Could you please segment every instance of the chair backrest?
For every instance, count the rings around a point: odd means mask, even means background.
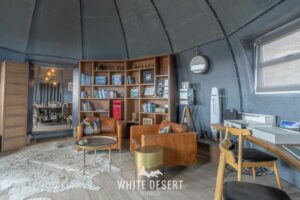
[[[225,138],[220,144],[220,151],[225,153],[226,162],[236,163],[237,161],[238,163],[242,162],[242,158],[243,152],[242,153],[243,145],[243,136],[247,136],[251,135],[251,131],[248,129],[243,129],[228,127],[226,127],[226,131]],[[229,134],[236,136],[239,138],[238,149],[238,160],[236,160],[234,155],[232,151],[228,149],[232,146],[231,140],[227,138]]]
[[[224,154],[225,156],[225,157],[226,162],[232,163],[236,163],[237,162],[235,158],[234,154],[230,149],[230,148],[232,145],[232,144],[231,140],[227,138],[220,142],[219,146],[220,150],[220,152]]]

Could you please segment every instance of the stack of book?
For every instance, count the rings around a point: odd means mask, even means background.
[[[100,76],[95,76],[95,85],[106,85],[107,81],[107,77],[106,76],[102,76],[98,75]]]
[[[113,90],[101,90],[95,89],[94,92],[94,98],[106,99],[109,98],[117,98],[118,96],[118,95],[117,91]]]
[[[87,74],[81,74],[81,78],[80,76],[81,80],[81,85],[91,85],[92,83],[92,76],[91,76]]]
[[[164,81],[164,87],[163,92],[164,90],[163,94],[163,98],[168,98],[168,79],[164,79],[163,83]]]
[[[123,75],[119,74],[115,74],[113,75],[112,76],[112,85],[122,85],[123,83]]]
[[[82,101],[82,111],[90,111],[94,110],[94,106],[93,106],[92,102],[88,101]]]
[[[127,77],[127,84],[129,85],[136,84],[134,77],[133,77],[129,75]]]
[[[142,104],[142,112],[149,113],[154,113],[155,111],[156,105],[153,103],[146,103]]]

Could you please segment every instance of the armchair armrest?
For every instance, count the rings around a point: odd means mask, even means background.
[[[146,134],[158,134],[159,129],[159,125],[151,125],[147,126],[143,125],[135,125],[130,127],[130,139],[139,138],[143,135]]]

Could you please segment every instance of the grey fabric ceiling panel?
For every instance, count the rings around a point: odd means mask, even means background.
[[[35,0],[1,0],[0,3],[0,46],[24,52],[26,51],[28,37],[32,15],[35,3]]]
[[[113,0],[82,0],[83,30],[83,54],[85,59],[122,59],[126,58],[126,49],[125,42],[123,36],[119,17]]]
[[[209,0],[212,6],[215,10],[217,12],[218,16],[224,27],[227,34],[229,34],[242,26],[273,6],[274,5],[281,1],[282,0]]]
[[[175,0],[177,1],[169,0],[153,0],[166,26],[167,32],[168,32],[173,45],[174,51],[177,52],[201,44],[219,39],[223,37],[222,32],[215,18],[207,5],[204,0]]]
[[[120,14],[124,28],[126,38],[129,52],[129,57],[136,57],[154,54],[166,53],[171,52],[169,43],[165,32],[161,22],[153,6],[149,0],[118,0],[117,2],[120,12]]]
[[[80,17],[79,0],[37,0],[36,10],[34,14],[32,24],[29,43],[29,47],[28,51],[32,54],[47,55],[51,55],[72,58],[81,58],[81,38]]]

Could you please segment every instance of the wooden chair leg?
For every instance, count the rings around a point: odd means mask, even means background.
[[[242,173],[242,168],[241,164],[238,164],[238,170],[237,171],[238,175],[237,180],[240,181],[241,181]]]
[[[277,162],[274,162],[274,164],[273,168],[276,179],[277,185],[279,189],[282,189],[280,178],[278,169]]]
[[[256,168],[254,167],[252,167],[252,171],[253,181],[255,181],[256,177]]]
[[[215,194],[214,200],[222,200],[223,187],[224,181],[225,165],[226,165],[225,161],[225,157],[224,153],[221,153],[220,156],[218,170],[216,181],[216,185]]]

